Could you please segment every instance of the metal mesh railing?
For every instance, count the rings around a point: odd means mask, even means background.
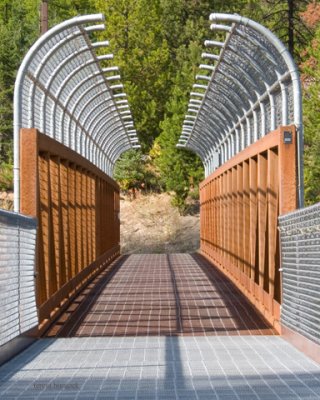
[[[104,25],[86,26],[90,24],[103,21],[103,15],[98,14],[74,18],[57,25],[41,37],[31,48],[24,59],[17,76],[15,91],[14,123],[15,127],[15,210],[19,211],[19,128],[35,128],[80,154],[110,176],[112,176],[115,162],[123,152],[131,148],[140,148],[126,95],[123,91],[123,86],[119,81],[118,68],[108,64],[113,58],[113,54],[98,55],[96,50],[109,46],[108,41],[91,43],[90,33],[104,29]]]
[[[187,114],[185,118],[178,146],[188,148],[199,154],[204,164],[206,176],[239,152],[280,126],[295,124],[297,129],[299,202],[303,206],[303,175],[302,160],[303,140],[301,106],[301,90],[298,70],[288,51],[278,38],[267,29],[253,21],[236,15],[220,14],[211,14],[210,19],[213,23],[210,30],[226,33],[224,41],[206,40],[204,45],[210,49],[201,55],[209,63],[200,65],[201,73],[196,76],[197,82],[193,85]],[[219,158],[219,165],[215,162]]]
[[[283,324],[299,332],[305,336],[320,344],[320,294],[319,290],[320,280],[320,202],[318,204],[286,215],[279,218],[282,254],[282,267],[283,297],[281,320]]]
[[[27,217],[0,209],[0,285],[1,289],[0,294],[0,306],[1,310],[0,319],[0,346],[23,333],[37,326],[38,322],[35,294],[35,263],[36,241],[36,220],[32,218]]]

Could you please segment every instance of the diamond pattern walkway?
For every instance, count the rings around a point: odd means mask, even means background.
[[[125,256],[115,262],[111,273],[101,274],[78,298],[46,335],[50,337],[111,336],[171,335],[271,335],[275,333],[265,320],[260,316],[236,287],[208,262],[198,254],[147,254]]]

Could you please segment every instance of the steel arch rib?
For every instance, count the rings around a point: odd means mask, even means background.
[[[14,154],[14,209],[17,213],[20,209],[20,139],[19,141],[20,128],[22,128],[22,90],[24,81],[28,68],[37,52],[52,38],[67,29],[78,25],[97,22],[103,22],[105,17],[101,14],[97,14],[93,15],[89,15],[81,17],[76,17],[60,24],[51,29],[39,38],[29,50],[23,60],[18,71],[14,91]]]
[[[108,153],[101,149],[100,135],[97,142],[93,132],[86,130],[88,118],[85,116],[85,125],[76,119],[78,105],[82,104],[90,95],[93,85],[97,91],[104,81],[106,90],[103,95],[101,93],[86,106],[90,106],[90,112],[95,113],[96,109],[89,105],[97,103],[100,96],[106,96],[104,112],[112,117],[104,121],[99,122],[98,131],[105,129],[105,133],[113,138],[115,129],[120,137],[123,148],[136,148],[137,138],[135,134],[128,135],[127,131],[133,123],[123,123],[128,118],[123,116],[122,107],[118,109],[116,99],[119,95],[113,95],[112,86],[108,86],[107,79],[104,75],[105,70],[113,71],[115,67],[101,69],[99,60],[110,59],[112,55],[96,56],[94,48],[108,46],[108,41],[91,43],[87,33],[97,30],[105,29],[104,25],[91,25],[105,20],[101,13],[72,19],[60,24],[51,29],[38,39],[28,52],[23,61],[17,75],[14,93],[14,160],[15,210],[19,211],[20,196],[19,177],[20,168],[19,157],[19,132],[23,122],[26,128],[32,127],[41,128],[42,133],[56,137],[65,145],[65,138],[71,131],[65,127],[66,121],[76,130],[74,140],[74,149],[101,168],[106,168],[110,171],[114,164]],[[51,111],[51,122],[49,127],[46,115]],[[81,99],[73,103],[74,97],[78,94]],[[22,108],[27,111],[22,118]],[[87,70],[89,76],[83,77]],[[92,26],[85,27],[85,23]],[[90,155],[86,147],[90,148]],[[114,79],[120,78],[117,74]],[[77,38],[83,38],[82,42]],[[82,45],[78,47],[80,41]],[[81,142],[79,147],[79,137]],[[78,134],[80,128],[81,134]]]
[[[98,60],[106,56],[99,56],[101,57],[97,57],[97,59],[93,57],[85,62],[85,63],[81,64],[65,77],[60,84],[58,91],[54,94],[57,100],[53,105],[51,112],[52,115],[55,116],[55,112],[57,107],[58,102],[60,102],[60,97],[68,83],[79,73],[90,66],[90,65],[97,64]],[[91,50],[89,47],[86,51],[90,54],[92,54]],[[77,57],[72,57],[70,61],[74,59]],[[53,128],[53,132],[55,132],[54,127]],[[52,121],[53,123],[54,119],[53,117]],[[77,52],[77,56],[79,55]]]
[[[232,156],[238,151],[258,140],[260,131],[271,130],[275,129],[279,124],[294,123],[297,129],[298,167],[299,182],[298,189],[300,207],[303,203],[303,187],[302,154],[303,136],[301,110],[301,90],[298,69],[288,51],[278,38],[266,28],[255,22],[237,15],[219,14],[212,14],[209,19],[215,23],[210,27],[214,30],[221,30],[227,33],[224,43],[210,40],[205,42],[205,46],[218,46],[221,54],[203,53],[203,58],[210,58],[216,65],[201,65],[200,68],[212,71],[211,76],[196,77],[210,82],[206,85],[195,86],[206,90],[201,95],[200,107],[193,107],[194,103],[189,102],[190,112],[195,114],[196,118],[189,128],[187,137],[182,133],[179,142],[179,147],[186,146],[193,140],[202,144],[204,135],[211,141],[212,151],[219,151],[219,146],[223,155],[223,161]],[[290,111],[288,104],[290,86],[293,92],[293,117]],[[281,107],[280,112],[281,116],[276,112],[276,106]],[[223,115],[232,123],[226,124]],[[217,128],[223,124],[225,129]]]
[[[66,102],[64,104],[64,109],[61,117],[60,126],[61,131],[65,131],[65,128],[68,132],[69,124],[67,128],[66,129],[64,125],[65,123],[65,110],[68,109],[69,104],[78,91],[81,91],[82,86],[87,83],[93,79],[96,79],[99,75],[100,77],[100,71],[95,71],[91,76],[87,77],[83,80],[79,82],[79,83],[69,95]],[[75,103],[70,110],[71,114],[73,114],[75,110],[76,106],[84,96],[84,92],[83,91],[80,95]],[[105,83],[104,79],[97,81],[101,84],[105,84]],[[89,89],[93,87],[91,86],[90,85]]]

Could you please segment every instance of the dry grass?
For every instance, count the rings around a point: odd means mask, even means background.
[[[162,194],[142,195],[138,198],[131,201],[127,198],[123,198],[120,205],[121,209],[121,243],[122,253],[165,253],[188,252],[196,251],[199,247],[199,212],[192,215],[180,216],[178,210],[171,205],[171,198],[169,194]]]
[[[0,209],[11,210],[13,210],[13,192],[0,191]]]

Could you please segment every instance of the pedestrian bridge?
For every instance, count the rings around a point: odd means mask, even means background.
[[[104,28],[102,15],[76,17],[52,28],[35,43],[26,56],[18,73],[15,89],[15,213],[0,211],[1,241],[0,266],[1,298],[0,362],[8,362],[0,368],[0,398],[124,398],[207,399],[320,398],[320,363],[319,244],[319,205],[303,208],[303,136],[300,81],[296,65],[283,45],[270,31],[253,21],[235,15],[211,14],[211,27],[219,39],[204,42],[210,51],[202,54],[208,62],[202,65],[192,92],[178,147],[196,152],[203,161],[206,176],[200,187],[201,246],[197,254],[164,254],[122,255],[120,247],[119,187],[112,177],[114,164],[123,152],[139,145],[128,102],[116,67],[111,64],[113,54],[101,54],[101,48],[108,46],[108,42],[91,42],[91,33]]]

